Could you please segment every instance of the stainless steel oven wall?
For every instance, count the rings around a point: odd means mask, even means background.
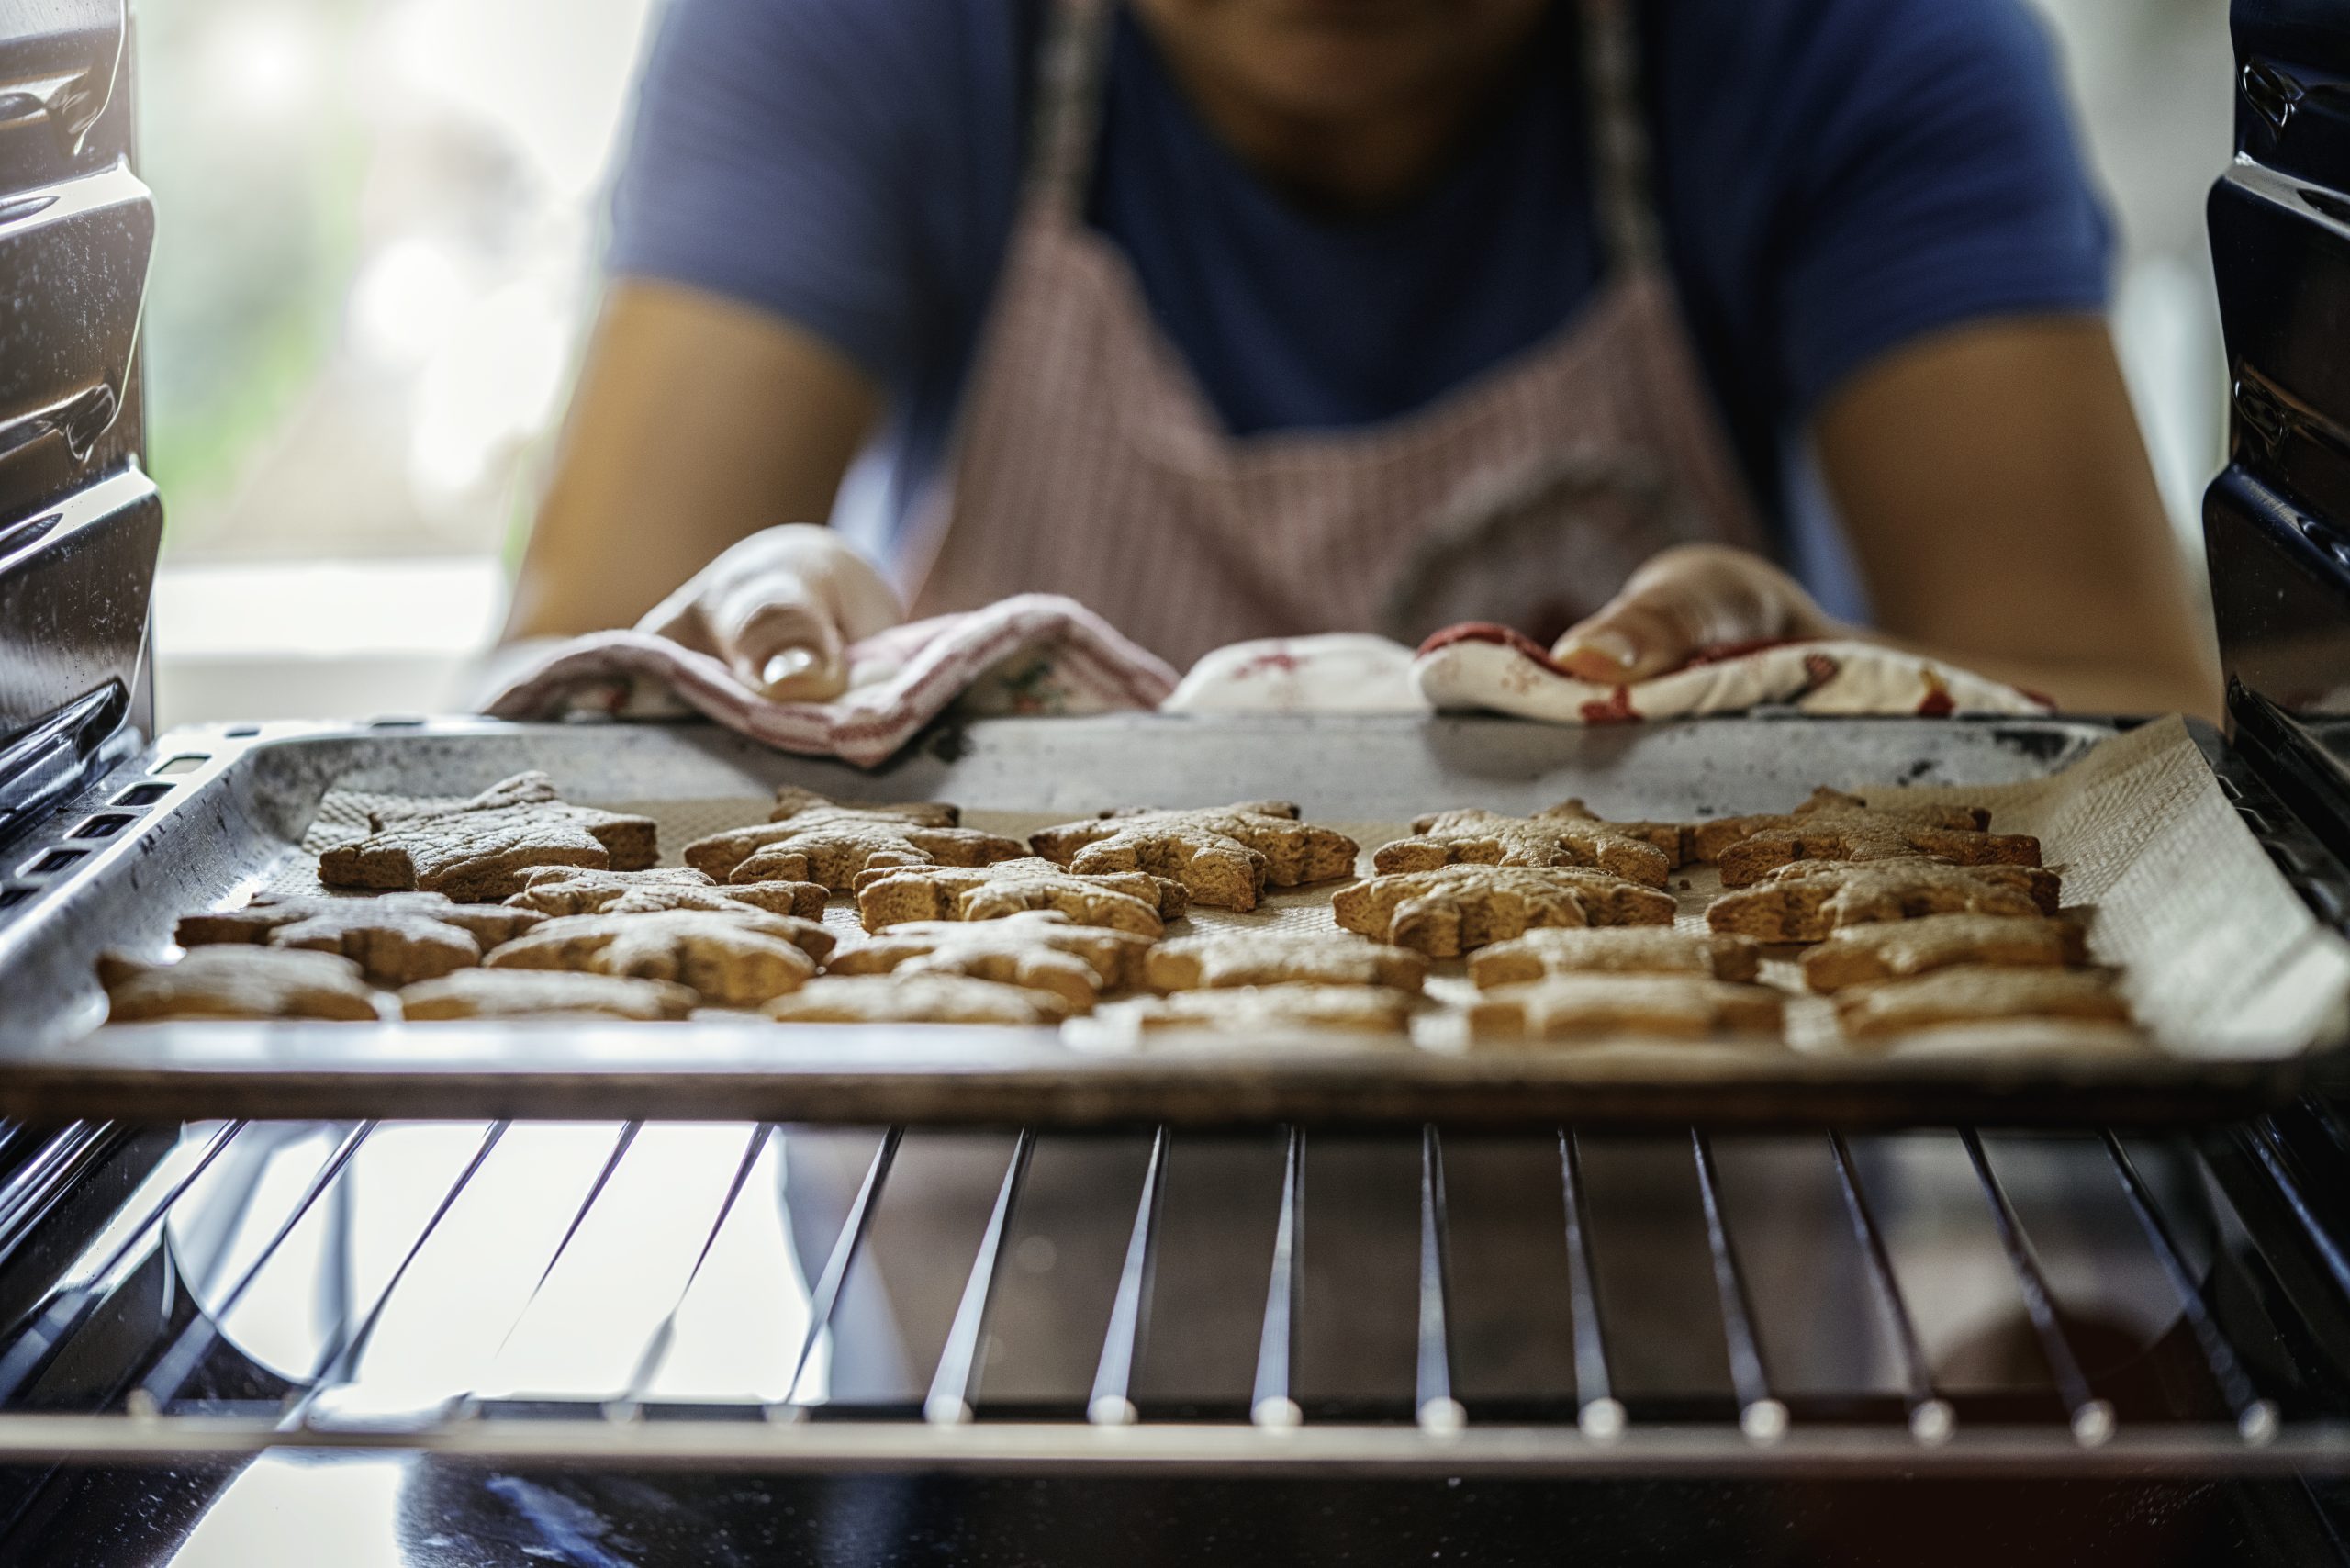
[[[152,199],[134,172],[128,0],[0,0],[0,836],[6,835],[106,762],[142,720],[148,610],[162,516],[154,487],[140,470],[142,438],[137,343],[154,228]]]

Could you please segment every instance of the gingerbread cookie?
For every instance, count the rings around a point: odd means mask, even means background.
[[[1056,993],[954,973],[892,974],[819,977],[793,993],[774,999],[762,1009],[768,1017],[786,1023],[881,1024],[929,1023],[1042,1026],[1057,1024],[1067,1015],[1068,1004]]]
[[[697,1002],[690,988],[666,980],[584,972],[509,969],[474,969],[404,988],[399,995],[405,1017],[414,1022],[482,1018],[499,1019],[594,1014],[644,1023],[686,1018]]]
[[[958,808],[940,803],[841,805],[808,790],[785,786],[768,823],[710,835],[685,846],[686,863],[721,881],[741,883],[772,880],[811,880],[834,891],[850,891],[859,873],[873,868],[934,866],[974,867],[1024,856],[1028,851],[1015,840],[959,827]]]
[[[1059,995],[1072,1013],[1091,1012],[1101,991],[1129,988],[1136,982],[1150,938],[1129,932],[1076,924],[1056,910],[1030,910],[979,922],[928,921],[897,924],[874,938],[834,954],[826,969],[834,975],[957,974]]]
[[[1571,801],[1527,817],[1513,817],[1481,810],[1460,810],[1423,816],[1412,823],[1414,836],[1391,842],[1376,850],[1373,866],[1381,873],[1420,871],[1455,863],[1533,867],[1593,867],[1651,887],[1663,888],[1671,869],[1679,864],[1679,828],[1670,824],[1606,823],[1589,812],[1580,801]],[[1672,849],[1664,848],[1659,838],[1669,838]]]
[[[1825,941],[1804,955],[1802,968],[1807,984],[1815,991],[1833,992],[1853,985],[1924,973],[1962,964],[2009,967],[2070,967],[2085,961],[2084,935],[2073,923],[2043,917],[1951,913],[1904,921],[1849,926],[1830,932]]]
[[[1841,889],[1859,889],[1873,886],[1874,873],[1882,869],[1897,879],[1908,877],[1923,866],[1950,865],[1930,857],[1911,857],[1890,860],[1847,862],[1818,860],[1797,861],[1767,873],[1754,887],[1779,885],[1817,879],[1828,880]],[[2060,874],[2044,867],[1979,863],[1957,868],[1976,880],[2026,893],[2043,915],[2058,913],[2063,895]],[[1965,913],[1953,910],[1919,913]],[[1884,918],[1914,918],[1896,915]]]
[[[457,904],[439,893],[410,892],[363,897],[330,897],[258,894],[243,908],[184,916],[173,933],[182,946],[247,944],[337,953],[356,962],[370,983],[391,989],[477,964],[484,951],[529,929],[542,918],[534,912],[493,905]]]
[[[1960,913],[2018,917],[2053,913],[2059,894],[2056,876],[2042,868],[1998,865],[1958,866],[1923,857],[1864,862],[1800,862],[1780,868],[1754,885],[1722,895],[1707,906],[1707,922],[1715,931],[1747,935],[1765,942],[1816,942],[1840,927]]]
[[[868,871],[857,879],[857,902],[865,929],[876,932],[909,921],[997,919],[1024,910],[1057,910],[1079,924],[1103,926],[1155,938],[1163,934],[1165,921],[1181,916],[1188,907],[1188,894],[1180,882],[1139,871],[1080,876],[1041,857],[1029,857],[973,868],[934,867]]]
[[[154,962],[113,953],[100,955],[97,975],[108,994],[108,1022],[122,1023],[174,1019],[288,1019],[373,1021],[383,1015],[357,965],[336,954],[306,949],[237,945],[197,947],[174,963]]]
[[[1939,1025],[2018,1019],[2050,1019],[2114,1023],[2129,1023],[2131,1010],[2106,973],[2098,970],[1969,965],[1937,969],[1925,974],[1851,987],[1835,993],[1839,1021],[1849,1038],[1870,1039]]]
[[[829,893],[814,882],[779,880],[721,885],[703,872],[684,867],[624,872],[568,867],[538,868],[524,873],[522,889],[505,901],[508,905],[555,916],[594,913],[632,914],[674,910],[728,911],[745,908],[821,921]]]
[[[1555,1042],[1617,1036],[1697,1037],[1719,1034],[1777,1035],[1782,1025],[1784,1002],[1781,994],[1769,987],[1682,974],[1569,973],[1554,975],[1533,983],[1506,986],[1481,996],[1468,1010],[1468,1029],[1472,1040],[1499,1042]]]
[[[1594,972],[1622,973],[1688,973],[1728,981],[1751,981],[1759,972],[1761,952],[1751,938],[1737,935],[1684,934],[1661,925],[1604,928],[1546,927],[1478,950],[1468,958],[1468,973],[1480,988],[1537,981],[1552,975]]]
[[[1422,989],[1428,965],[1426,957],[1404,948],[1367,941],[1350,935],[1234,930],[1226,929],[1168,940],[1150,949],[1144,967],[1149,985],[1160,992],[1304,983],[1326,986],[1374,986],[1416,992]]]
[[[497,902],[520,890],[523,872],[534,867],[562,865],[625,870],[647,868],[656,860],[655,824],[649,819],[561,802],[544,773],[530,772],[515,776],[465,801],[419,801],[382,808],[371,814],[371,835],[328,850],[319,857],[319,877],[329,887],[374,890],[429,890],[463,902]]]
[[[1592,868],[1451,865],[1427,871],[1376,876],[1340,890],[1332,902],[1335,916],[1342,927],[1436,958],[1448,958],[1543,926],[1670,924],[1676,910],[1672,896]]]
[[[1685,824],[1686,840],[1692,859],[1718,863],[1725,851],[1761,831],[1781,829],[1804,817],[1866,812],[1886,825],[1898,824],[1955,832],[1980,832],[1987,829],[1990,814],[1987,809],[1972,806],[1941,806],[1908,804],[1871,808],[1864,798],[1821,786],[1787,813],[1751,813]]]
[[[1218,808],[1174,811],[1125,810],[1038,832],[1029,840],[1035,853],[1081,874],[1141,871],[1180,881],[1196,904],[1247,912],[1256,907],[1267,886],[1287,888],[1350,875],[1360,846],[1342,834],[1299,822],[1299,807],[1285,801],[1258,801]]]
[[[1901,804],[1871,808],[1862,798],[1822,788],[1788,814],[1737,817],[1692,825],[1690,842],[1698,857],[1718,864],[1725,887],[1749,885],[1774,868],[1803,860],[1865,861],[1928,855],[1959,864],[2039,865],[2039,841],[2027,835],[1987,834],[1988,812],[1979,807]]]
[[[744,909],[730,912],[671,911],[623,915],[599,914],[554,918],[492,952],[485,961],[489,968],[569,970],[675,981],[687,985],[713,1005],[748,1008],[795,989],[813,975],[835,942],[831,933],[816,923]]]
[[[1614,833],[1648,843],[1666,856],[1673,868],[1677,869],[1695,859],[1688,823],[1641,820],[1604,820],[1605,826]],[[1591,812],[1580,799],[1571,799],[1541,814],[1571,820],[1603,821]]]
[[[1103,1012],[1117,1025],[1144,1031],[1209,1030],[1250,1036],[1293,1031],[1337,1031],[1393,1034],[1406,1031],[1416,999],[1406,991],[1386,987],[1294,983],[1194,990],[1113,1004]]]

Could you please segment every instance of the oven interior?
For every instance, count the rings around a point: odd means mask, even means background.
[[[1133,1126],[1105,1130],[604,1120],[148,1121],[58,1115],[0,1125],[0,1561],[251,1561],[252,1541],[317,1540],[319,1560],[425,1562],[1422,1561],[1788,1562],[2350,1562],[2350,1121],[2330,1065],[2289,1105],[2200,1127],[1578,1128]],[[67,907],[81,860],[169,796],[172,748],[146,750],[146,615],[162,510],[143,474],[136,333],[153,215],[134,167],[122,0],[73,0],[0,22],[0,292],[21,305],[0,344],[0,921]],[[2349,921],[2350,397],[2334,323],[2350,288],[2350,24],[2310,0],[2238,0],[2238,153],[2210,202],[2233,397],[2231,462],[2206,498],[2207,537],[2232,722],[2218,773],[2248,825],[2321,919]]]

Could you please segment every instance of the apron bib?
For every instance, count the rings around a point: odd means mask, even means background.
[[[1357,430],[1230,436],[1155,321],[1125,255],[1082,218],[1111,15],[1102,0],[1063,0],[1046,51],[1032,167],[960,417],[950,476],[919,514],[917,616],[974,609],[1019,591],[1071,595],[1179,666],[1235,640],[1337,631],[1373,631],[1410,643],[1459,620],[1495,620],[1547,640],[1606,600],[1642,560],[1668,545],[1708,540],[1755,548],[1761,537],[1683,323],[1651,207],[1630,20],[1620,0],[1581,0],[1606,274],[1590,297],[1562,328],[1416,412]]]

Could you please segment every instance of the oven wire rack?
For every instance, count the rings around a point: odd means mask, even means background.
[[[658,1390],[686,1304],[745,1193],[793,1129],[700,1126],[695,1136],[742,1139],[728,1179],[674,1215],[692,1256],[618,1391],[552,1399],[471,1389],[408,1410],[347,1403],[380,1326],[486,1167],[522,1124],[488,1123],[364,1288],[346,1260],[333,1271],[309,1364],[278,1374],[248,1358],[227,1326],[284,1264],[289,1238],[349,1202],[354,1162],[394,1125],[220,1123],[171,1136],[102,1124],[0,1132],[0,1159],[15,1165],[0,1190],[0,1460],[11,1465],[178,1462],[280,1450],[410,1450],[483,1461],[856,1470],[1626,1473],[2210,1475],[2350,1473],[2350,1254],[2334,1194],[2350,1190],[2350,1127],[2332,1105],[2310,1097],[2276,1116],[2157,1144],[2101,1130],[2051,1140],[2098,1163],[2135,1222],[2140,1260],[2168,1292],[2172,1327],[2147,1354],[2165,1362],[2162,1398],[2116,1397],[2083,1350],[2080,1332],[1983,1135],[1967,1128],[1903,1136],[1962,1153],[2046,1376],[2030,1397],[1946,1386],[1924,1344],[1862,1155],[1841,1133],[1804,1134],[1833,1190],[1876,1329],[1892,1350],[1893,1389],[1828,1394],[1775,1380],[1717,1135],[1693,1127],[1679,1140],[1696,1194],[1728,1398],[1651,1401],[1620,1387],[1584,1137],[1568,1126],[1550,1134],[1567,1301],[1554,1322],[1572,1394],[1514,1406],[1463,1394],[1459,1374],[1460,1294],[1445,1130],[1418,1132],[1416,1214],[1416,1334],[1409,1401],[1317,1399],[1298,1378],[1314,1212],[1305,1175],[1320,1131],[1278,1128],[1279,1191],[1248,1393],[1243,1406],[1156,1406],[1136,1381],[1154,1330],[1184,1306],[1159,1277],[1171,1153],[1193,1134],[1151,1129],[1085,1392],[1060,1403],[991,1398],[988,1383],[1012,1241],[1040,1148],[1081,1136],[1018,1129],[996,1179],[943,1339],[914,1399],[861,1404],[827,1398],[821,1370],[912,1131],[878,1128],[835,1236],[805,1250],[804,1312],[781,1397],[677,1401]],[[207,1174],[259,1139],[316,1136],[325,1153],[207,1289],[178,1277],[173,1227],[202,1223]],[[543,1259],[510,1342],[654,1124],[619,1124]],[[2209,1199],[2209,1247],[2182,1238],[2177,1182],[2150,1180],[2141,1166],[2150,1148]]]

